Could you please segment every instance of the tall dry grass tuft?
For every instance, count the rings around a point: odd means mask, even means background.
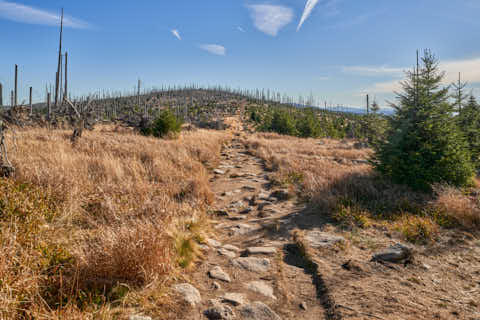
[[[450,225],[453,223],[459,224],[463,227],[470,230],[478,230],[480,227],[480,207],[477,198],[476,201],[455,188],[447,186],[436,186],[435,191],[437,195],[436,199],[431,204],[432,208],[440,214],[447,217],[448,221],[445,222]]]
[[[404,211],[418,211],[427,198],[424,194],[412,192],[405,187],[395,185],[383,180],[374,172],[369,164],[365,163],[372,151],[368,149],[356,149],[353,141],[337,141],[330,139],[303,139],[272,134],[258,134],[245,141],[251,152],[264,159],[267,167],[275,172],[275,179],[281,183],[296,183],[301,190],[301,194],[315,205],[322,214],[331,214],[344,207],[353,207],[356,212],[367,211],[380,218],[394,215]]]
[[[69,141],[69,131],[38,129],[17,130],[15,144],[10,136],[12,162],[18,170],[14,180],[0,180],[1,191],[0,200],[0,318],[16,319],[28,316],[38,319],[56,319],[68,309],[79,318],[90,318],[102,309],[108,319],[110,298],[119,296],[113,293],[120,283],[132,290],[142,292],[144,286],[149,286],[149,290],[165,291],[162,287],[180,266],[187,267],[198,258],[199,253],[195,246],[204,236],[206,219],[205,210],[214,198],[209,186],[207,169],[218,164],[221,146],[230,137],[225,133],[199,130],[182,134],[178,140],[161,140],[142,136],[105,126],[84,134],[74,147]],[[185,239],[190,239],[193,243],[188,249],[177,245]]]

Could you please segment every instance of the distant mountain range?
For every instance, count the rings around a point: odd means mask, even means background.
[[[366,114],[366,110],[365,107],[355,107],[339,106],[335,106],[337,107],[328,108],[329,111],[338,112],[348,113],[361,114]],[[396,111],[390,108],[383,108],[378,112],[387,115],[393,115]],[[299,104],[295,104],[296,107],[303,108],[311,107],[312,106],[308,106]],[[324,109],[325,108],[315,106],[314,108]]]

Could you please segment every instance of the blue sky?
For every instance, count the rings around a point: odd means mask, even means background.
[[[101,90],[132,90],[139,77],[147,87],[159,87],[163,85],[193,83],[207,85],[219,84],[245,88],[269,88],[295,97],[313,94],[318,101],[355,106],[363,106],[366,92],[376,97],[382,106],[387,98],[391,100],[405,69],[414,66],[416,49],[431,48],[441,60],[447,83],[456,80],[459,71],[472,89],[480,87],[480,0],[264,0],[174,0],[113,1],[107,0],[60,1],[46,0],[28,1],[0,0],[0,80],[4,85],[4,103],[12,85],[14,64],[19,64],[21,87],[20,100],[26,99],[28,86],[34,86],[34,100],[44,99],[45,84],[54,82],[58,41],[58,14],[61,7],[65,8],[67,26],[64,33],[64,49],[69,52],[70,88],[76,95]]]

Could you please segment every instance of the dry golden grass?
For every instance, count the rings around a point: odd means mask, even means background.
[[[200,256],[196,244],[203,240],[206,221],[205,209],[213,202],[213,194],[209,188],[207,168],[217,166],[222,143],[228,139],[228,134],[202,130],[182,134],[178,140],[162,140],[140,136],[127,131],[105,126],[87,133],[73,147],[69,139],[70,131],[38,129],[17,130],[15,144],[9,136],[10,156],[17,171],[14,179],[0,181],[0,315],[0,319],[33,318],[37,319],[78,318],[90,319],[119,317],[129,306],[148,299],[147,296],[166,295],[165,284],[178,274],[179,267],[187,268]],[[152,314],[165,316],[168,309],[165,305],[161,308],[153,306],[148,310]]]
[[[480,226],[480,209],[478,201],[479,201],[478,196],[475,201],[463,193],[459,190],[452,187],[438,186],[436,188],[437,197],[431,204],[434,210],[435,210],[441,215],[445,216],[447,219],[446,223],[450,225],[453,223],[459,224],[465,228],[471,230],[479,230]]]
[[[275,179],[279,184],[295,185],[302,196],[312,204],[319,213],[332,218],[345,227],[366,227],[379,223],[401,233],[407,241],[422,242],[432,239],[438,234],[438,226],[456,226],[460,225],[470,230],[477,230],[480,225],[480,205],[459,190],[447,187],[440,188],[435,196],[411,191],[406,187],[390,183],[377,175],[369,164],[350,160],[367,159],[373,150],[368,149],[357,149],[353,147],[354,141],[337,141],[329,139],[303,139],[278,135],[260,133],[244,139],[250,152],[264,159],[267,169],[273,170]]]
[[[408,205],[423,201],[423,195],[411,192],[405,187],[391,184],[379,178],[368,164],[348,161],[351,159],[366,160],[371,153],[371,149],[354,149],[352,140],[344,142],[327,139],[305,139],[281,136],[274,134],[258,134],[245,141],[251,152],[264,159],[267,167],[275,172],[275,178],[281,183],[297,183],[305,197],[317,205],[319,210],[326,214],[336,210],[341,206],[357,206],[360,211],[369,211],[374,213],[378,216],[387,216],[403,209],[408,211],[415,210],[414,206]]]

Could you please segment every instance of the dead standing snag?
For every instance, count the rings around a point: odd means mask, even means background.
[[[5,133],[8,128],[8,127],[4,121],[0,119],[0,177],[7,177],[11,176],[14,172],[14,168],[11,164],[8,159],[8,155],[6,146],[5,141]]]

